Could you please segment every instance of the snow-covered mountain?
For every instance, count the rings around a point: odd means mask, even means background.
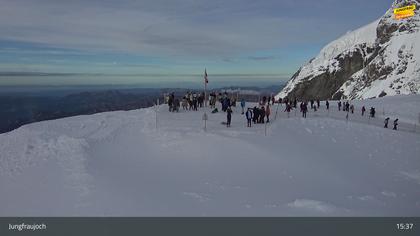
[[[405,94],[416,94],[420,92],[420,43],[420,18],[418,8],[420,0],[412,0],[406,1],[396,0],[388,11],[379,19],[354,31],[348,33],[324,47],[318,55],[303,66],[294,74],[285,87],[277,96],[308,99],[312,98],[329,99],[337,99],[344,98],[348,99],[380,97],[388,95]],[[412,4],[417,5],[415,17],[399,20],[394,19],[392,9]]]

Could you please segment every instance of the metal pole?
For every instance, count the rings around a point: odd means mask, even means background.
[[[276,120],[276,118],[277,116],[280,103],[278,102],[277,106],[274,120]]]
[[[207,107],[207,84],[205,79],[204,84],[204,93],[205,107]]]
[[[265,122],[265,136],[267,136],[267,122]]]

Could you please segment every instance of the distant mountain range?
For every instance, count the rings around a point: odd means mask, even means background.
[[[302,99],[310,99],[314,98],[325,99],[362,99],[401,94],[416,94],[420,92],[420,18],[418,8],[420,4],[420,0],[396,0],[388,11],[379,19],[367,25],[347,34],[332,42],[323,48],[317,57],[313,58],[296,72],[276,97],[288,97]],[[413,4],[417,6],[413,17],[400,20],[394,19],[393,9]]]
[[[64,87],[50,87],[34,89],[14,87],[8,90],[2,89],[0,95],[0,116],[3,120],[0,123],[0,133],[7,132],[29,123],[80,115],[85,115],[103,112],[121,110],[131,110],[153,106],[157,100],[163,101],[162,97],[164,93],[174,92],[176,96],[180,97],[192,89],[184,88],[180,88],[176,89],[172,88],[129,88],[111,89],[105,86],[91,87],[85,87],[81,86],[72,88]],[[271,86],[263,88],[255,87],[230,87],[218,88],[217,91],[227,91],[235,94],[239,93],[248,100],[257,101],[259,94],[269,96],[282,88],[279,86]]]

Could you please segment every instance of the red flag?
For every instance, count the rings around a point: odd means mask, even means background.
[[[208,76],[206,70],[205,68],[205,71],[204,78],[206,85],[208,82]]]

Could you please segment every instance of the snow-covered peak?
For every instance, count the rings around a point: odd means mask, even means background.
[[[404,1],[396,0],[387,12],[379,19],[354,31],[349,32],[325,46],[316,57],[300,68],[293,76],[282,91],[278,94],[276,98],[290,97],[300,99],[319,98],[323,99],[358,98],[368,98],[388,95],[420,93],[420,65],[417,61],[420,57],[420,52],[416,42],[419,42],[420,18],[418,7],[415,16],[397,21],[392,14],[394,8],[415,4],[420,5],[419,0]]]
[[[356,46],[364,43],[372,45],[375,43],[376,37],[376,29],[380,20],[378,19],[371,23],[353,31],[348,32],[344,35],[328,44],[323,48],[316,58],[311,61],[311,64],[315,65],[321,65],[326,62],[333,59],[344,52],[352,49]]]

